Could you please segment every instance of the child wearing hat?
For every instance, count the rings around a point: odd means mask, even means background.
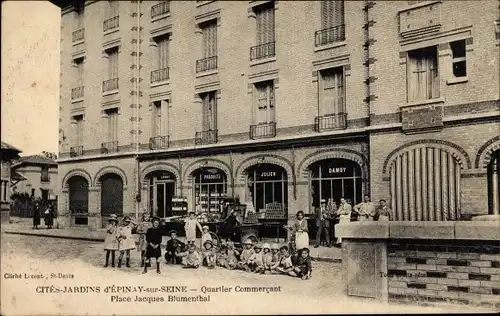
[[[263,274],[266,272],[264,271],[269,271],[271,266],[272,266],[273,254],[271,253],[270,246],[268,243],[264,243],[262,247],[263,249],[262,259],[263,261],[263,268],[261,272]]]
[[[179,254],[180,257],[186,257],[183,268],[192,268],[197,269],[200,265],[202,262],[202,260],[200,256],[196,250],[196,246],[193,244],[189,244],[188,247],[188,251]]]
[[[202,239],[201,241],[203,246],[204,246],[206,241],[211,240],[209,241],[213,241],[211,235],[209,231],[209,227],[207,225],[203,225],[205,226],[202,226]]]
[[[119,229],[117,238],[119,243],[119,249],[120,253],[118,263],[118,268],[121,268],[123,256],[126,254],[126,267],[130,269],[130,250],[136,248],[135,240],[133,238],[132,234],[132,230],[135,225],[129,216],[125,216],[122,221],[122,225]]]
[[[244,248],[241,253],[239,262],[238,263],[237,267],[242,270],[249,271],[250,271],[249,263],[249,259],[251,258],[254,253],[253,246],[253,242],[249,239],[247,239],[244,243]]]
[[[280,246],[281,257],[278,263],[271,267],[271,273],[276,274],[289,274],[289,272],[293,271],[293,265],[288,247],[289,246],[282,246],[281,248]]]
[[[185,224],[184,227],[186,235],[186,237],[188,245],[190,244],[194,244],[196,240],[196,229],[197,227],[200,231],[204,231],[203,230],[200,224],[196,219],[195,216],[195,212],[190,211],[192,212],[189,212],[189,218],[185,220]]]
[[[104,267],[109,267],[109,258],[111,253],[112,262],[110,266],[115,267],[115,252],[119,249],[119,245],[117,237],[118,229],[117,225],[118,223],[118,219],[116,214],[111,214],[109,218],[108,217],[108,222],[106,230],[106,235],[104,243],[104,248],[106,252],[106,262]]]
[[[137,226],[137,234],[139,234],[139,240],[138,247],[137,247],[141,254],[141,267],[144,267],[145,261],[145,255],[147,247],[146,237],[146,233],[148,229],[152,227],[152,225],[149,212],[145,211],[144,210],[141,220]]]
[[[172,264],[180,264],[182,263],[182,259],[183,258],[179,257],[179,253],[183,252],[184,250],[184,243],[177,239],[177,231],[175,230],[171,230],[170,233],[170,240],[167,241],[166,246],[165,259],[167,264],[171,263]]]
[[[216,257],[216,265],[220,267],[226,267],[228,263],[227,246],[225,243],[222,243],[219,248]]]
[[[226,268],[231,270],[238,267],[238,256],[240,255],[239,250],[235,249],[234,242],[228,240],[227,245],[227,263],[225,266]]]
[[[271,246],[271,252],[272,258],[270,266],[272,267],[273,266],[280,261],[281,257],[280,249],[278,244],[277,243],[273,243]]]
[[[203,246],[204,246],[204,250],[202,254],[203,258],[203,265],[206,266],[211,269],[215,268],[216,262],[216,249],[214,248],[212,240],[206,240]]]
[[[145,256],[146,260],[144,267],[143,274],[147,273],[147,268],[150,263],[151,258],[155,258],[157,269],[157,273],[160,274],[160,268],[159,259],[161,256],[161,249],[162,235],[161,231],[159,227],[160,223],[160,219],[157,217],[153,217],[152,222],[152,227],[147,230],[146,236],[146,240],[148,244],[147,247]]]
[[[258,242],[254,247],[254,253],[249,259],[249,267],[252,272],[261,273],[264,271],[263,264],[263,260],[262,245]]]

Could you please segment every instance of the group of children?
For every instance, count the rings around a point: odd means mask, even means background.
[[[179,264],[186,268],[196,269],[202,266],[212,269],[216,267],[241,270],[261,274],[283,274],[308,279],[312,277],[312,266],[308,247],[303,248],[292,254],[288,245],[278,246],[278,244],[258,243],[254,244],[250,239],[245,240],[242,251],[237,249],[232,241],[223,242],[219,244],[209,231],[208,226],[201,226],[194,217],[194,213],[192,211],[185,223],[187,245],[180,241],[175,230],[170,231],[170,238],[167,242],[164,256],[167,264]],[[160,218],[154,217],[150,220],[149,213],[145,212],[139,224],[134,223],[128,216],[124,217],[122,224],[118,228],[118,218],[113,213],[108,220],[107,235],[105,240],[106,260],[105,267],[109,267],[109,258],[111,253],[111,266],[115,267],[115,252],[120,251],[118,267],[121,268],[123,256],[126,256],[126,267],[130,267],[130,250],[137,248],[132,235],[132,229],[136,226],[139,237],[138,251],[141,251],[141,265],[144,269],[142,273],[147,273],[147,269],[151,266],[151,259],[155,259],[157,273],[160,273],[160,265],[162,234],[160,230]],[[202,240],[200,249],[195,245],[197,228],[202,231]]]

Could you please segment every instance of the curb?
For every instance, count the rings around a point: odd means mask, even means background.
[[[12,231],[6,230],[2,233],[14,235],[33,236],[53,238],[64,239],[78,240],[98,242],[103,242],[105,238],[99,237],[84,237],[64,235],[55,235],[49,234],[42,232],[34,232]],[[337,258],[319,257],[311,257],[313,261],[322,262],[337,263],[341,263],[342,259]]]

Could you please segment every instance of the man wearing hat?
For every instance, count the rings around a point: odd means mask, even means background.
[[[104,248],[106,252],[106,262],[104,267],[109,267],[109,259],[111,253],[112,261],[111,267],[115,267],[115,253],[119,248],[119,243],[117,238],[118,234],[118,219],[116,214],[111,214],[108,219],[108,224],[106,230],[106,235],[104,243]]]
[[[317,226],[316,243],[315,248],[319,247],[321,240],[321,236],[324,231],[327,246],[331,248],[330,241],[329,231],[330,227],[330,217],[327,210],[326,205],[326,199],[321,199],[320,207],[316,209],[316,228]]]
[[[147,268],[150,262],[150,258],[155,258],[157,269],[157,273],[160,274],[160,268],[159,259],[161,256],[161,249],[162,235],[161,231],[159,227],[160,223],[160,219],[157,217],[153,217],[152,220],[153,225],[148,230],[146,234],[146,240],[148,244],[146,251],[146,262],[144,266],[143,274],[147,273]]]
[[[126,267],[130,269],[130,250],[136,248],[135,240],[133,238],[132,234],[132,230],[133,226],[137,226],[132,221],[129,216],[125,216],[122,221],[122,225],[119,229],[117,238],[119,242],[119,249],[120,253],[118,263],[118,268],[121,268],[123,256],[126,254]]]
[[[176,230],[172,230],[169,232],[171,239],[167,241],[166,248],[165,258],[167,265],[168,263],[175,264],[182,264],[182,258],[178,256],[178,254],[184,251],[184,243],[177,239],[177,232]]]

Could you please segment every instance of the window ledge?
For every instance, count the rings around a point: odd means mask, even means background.
[[[84,97],[79,97],[81,98],[76,98],[71,100],[71,103],[76,103],[84,101]]]
[[[162,81],[157,82],[153,83],[150,84],[151,87],[156,87],[165,85],[169,85],[170,81],[169,78],[168,80]]]
[[[468,82],[469,79],[468,76],[463,77],[451,78],[446,81],[447,85],[457,84],[460,83],[464,83]]]
[[[317,52],[330,49],[347,45],[346,40],[342,40],[344,41],[335,42],[328,44],[317,46],[314,47],[314,51]]]
[[[78,40],[80,41],[76,41],[71,44],[74,46],[76,46],[84,43],[84,40]]]
[[[196,78],[205,77],[203,76],[208,76],[216,74],[218,74],[218,69],[214,69],[212,70],[211,70],[200,72],[196,74]]]
[[[104,32],[103,34],[106,35],[108,35],[119,31],[119,28],[118,27],[116,28],[105,31]]]
[[[421,100],[412,102],[409,102],[405,105],[401,106],[402,108],[407,107],[411,107],[416,106],[433,104],[440,103],[444,103],[445,101],[446,100],[442,97],[438,98],[425,100]]]
[[[118,94],[119,92],[119,90],[117,89],[113,90],[111,90],[109,91],[103,92],[103,96],[113,95],[114,94]]]
[[[272,56],[274,57],[264,58],[256,60],[250,62],[250,66],[254,66],[257,65],[271,62],[275,62],[276,60],[276,56]]]
[[[150,22],[152,23],[169,17],[171,16],[170,13],[171,12],[169,12],[158,16],[156,16],[153,18],[151,18]]]
[[[198,7],[209,4],[209,3],[216,2],[213,0],[207,0],[205,1],[197,1],[196,6],[197,7]]]

